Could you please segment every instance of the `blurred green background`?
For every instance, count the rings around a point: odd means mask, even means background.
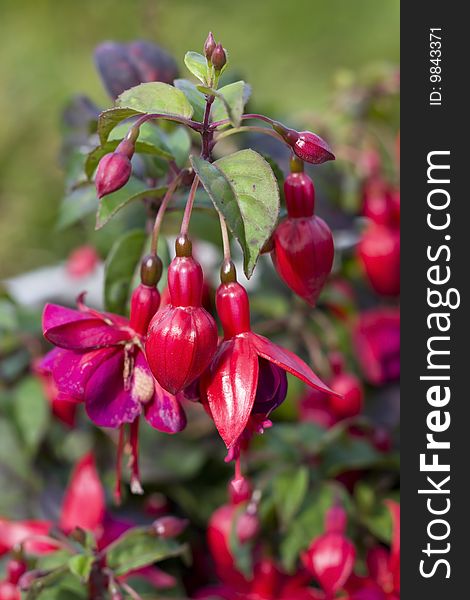
[[[339,69],[361,70],[365,65],[386,61],[396,63],[399,59],[399,0],[298,0],[294,3],[283,0],[260,1],[246,0],[98,0],[23,0],[19,2],[0,0],[1,19],[0,102],[0,275],[6,276],[55,261],[80,242],[80,231],[54,232],[57,206],[61,198],[63,181],[58,159],[60,148],[60,115],[65,102],[75,93],[86,93],[101,107],[110,105],[93,65],[92,54],[95,45],[106,39],[122,41],[140,38],[156,41],[173,53],[181,65],[185,50],[199,50],[210,28],[229,51],[231,64],[252,86],[255,103],[272,113],[289,114],[305,110],[329,112],[328,92]]]

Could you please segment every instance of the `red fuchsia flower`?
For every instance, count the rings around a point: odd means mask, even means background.
[[[279,369],[289,372],[314,388],[327,392],[332,392],[313,372],[306,363],[291,352],[274,344],[269,340],[251,331],[250,320],[249,301],[245,289],[236,282],[234,267],[217,290],[216,299],[217,310],[223,326],[224,337],[209,368],[204,374],[201,380],[201,400],[211,415],[220,434],[228,449],[232,448],[239,440],[248,424],[250,416],[262,405],[270,407],[277,404],[282,393],[282,381],[278,379]],[[270,373],[273,387],[268,395],[269,400],[265,403],[265,390],[259,392],[258,399],[259,405],[255,404],[257,397],[261,374],[266,368],[260,360],[266,361],[278,368]]]
[[[283,125],[277,122],[273,122],[273,129],[283,137],[286,142],[290,145],[295,155],[303,161],[313,164],[320,164],[330,160],[335,160],[335,156],[326,141],[316,134],[309,131],[298,132]]]
[[[314,540],[309,548],[301,557],[305,567],[316,579],[325,593],[327,600],[334,598],[337,592],[342,589],[352,572],[355,559],[355,549],[352,543],[344,534],[346,526],[346,516],[343,509],[339,507],[333,507],[326,513],[325,528],[325,533]]]
[[[338,419],[349,418],[359,415],[363,411],[364,397],[364,393],[362,385],[360,381],[354,374],[346,372],[341,372],[334,375],[329,384],[332,389],[338,394],[329,395],[329,401],[331,408]]]
[[[273,236],[274,245],[272,255],[274,265],[279,275],[292,290],[310,304],[314,306],[332,268],[334,256],[334,246],[332,234],[326,223],[320,218],[314,215],[315,193],[313,182],[308,175],[298,170],[303,169],[303,165],[298,161],[292,161],[292,168],[296,171],[289,174],[285,182],[284,187],[288,217],[277,226]]]
[[[381,546],[377,546],[368,551],[366,560],[369,576],[363,577],[352,575],[346,586],[348,593],[347,600],[399,600],[400,596],[400,505],[396,502],[389,500],[385,502],[390,511],[393,524],[392,545],[390,551]]]
[[[10,552],[16,547],[21,546],[26,554],[37,556],[51,553],[59,548],[60,542],[47,536],[55,524],[67,535],[77,528],[92,532],[96,538],[98,550],[105,551],[107,546],[132,527],[132,523],[118,520],[106,511],[105,502],[105,494],[97,472],[93,455],[89,452],[75,466],[68,486],[66,490],[57,525],[50,521],[9,521],[0,519],[0,555]],[[174,578],[153,566],[126,573],[123,578],[136,575],[144,578],[157,587],[171,587],[175,585]],[[26,568],[20,574],[16,569],[15,589]],[[8,581],[12,583],[12,574],[9,570]],[[178,534],[182,531],[180,526]]]
[[[126,138],[121,141],[114,152],[107,154],[100,159],[95,177],[95,182],[98,198],[102,197],[116,191],[124,186],[130,178],[132,171],[131,159],[135,151],[135,142],[138,138],[139,132],[139,128],[131,128]]]
[[[130,320],[110,313],[101,313],[85,306],[81,297],[78,302],[78,311],[51,304],[46,305],[43,316],[43,331],[46,338],[57,347],[44,358],[41,365],[43,371],[51,374],[59,392],[58,399],[71,399],[77,402],[84,402],[87,414],[94,423],[102,427],[121,428],[118,456],[118,472],[121,464],[120,456],[123,450],[123,424],[131,423],[130,445],[133,453],[131,487],[135,493],[141,492],[138,469],[138,418],[142,412],[151,426],[167,433],[176,433],[186,426],[186,418],[178,401],[174,396],[162,389],[151,373],[143,350],[148,323],[158,308],[160,297],[156,287],[142,283],[134,290],[131,300]]]
[[[214,355],[218,339],[217,327],[213,317],[202,307],[203,278],[202,267],[193,259],[191,251],[191,243],[187,237],[181,237],[176,241],[176,256],[168,270],[168,286],[171,303],[155,314],[149,326],[146,345],[146,354],[151,371],[162,387],[173,394],[178,393],[197,379],[208,366]]]
[[[301,421],[312,422],[326,429],[328,429],[335,425],[338,421],[337,417],[330,405],[329,399],[329,395],[323,392],[313,389],[307,391],[300,400],[299,409],[299,413]]]
[[[400,292],[400,229],[372,223],[363,234],[358,246],[358,258],[364,270],[368,280],[376,293],[385,296],[397,296]]]
[[[378,175],[368,180],[364,186],[363,195],[363,214],[376,224],[394,228],[399,227],[400,219],[400,196],[398,191],[393,188]]]
[[[74,278],[80,278],[85,277],[94,272],[99,262],[99,256],[95,248],[90,245],[83,245],[72,251],[67,260],[66,268],[69,275]]]
[[[376,385],[381,385],[398,379],[400,375],[400,312],[398,308],[378,308],[361,313],[353,330],[353,341],[357,357],[366,380],[370,383]]]

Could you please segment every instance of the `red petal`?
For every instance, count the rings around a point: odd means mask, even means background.
[[[93,316],[74,310],[51,304],[46,304],[43,314],[43,334],[52,344],[66,349],[77,350],[90,350],[113,345],[131,338],[131,332],[108,323],[104,317]]]
[[[30,540],[24,543],[30,536],[47,536],[52,526],[52,522],[35,520],[23,521],[17,521],[17,522],[0,519],[0,557],[12,550],[14,546],[23,543],[26,551],[27,553],[36,554],[45,554],[56,550],[58,548],[53,543],[49,544],[43,541]]]
[[[76,526],[86,530],[95,531],[101,524],[104,517],[105,502],[104,491],[97,472],[94,459],[92,454],[88,453],[79,461],[75,467],[63,501],[59,525],[66,532],[71,532]]]
[[[228,449],[234,444],[245,428],[247,424],[255,399],[258,379],[258,357],[249,334],[243,334],[221,343],[209,370],[202,378],[202,389],[214,422]]]
[[[315,389],[334,395],[338,395],[319,379],[307,364],[301,359],[293,353],[288,350],[276,345],[268,339],[260,335],[250,332],[249,335],[256,350],[258,355],[282,368],[303,381]]]

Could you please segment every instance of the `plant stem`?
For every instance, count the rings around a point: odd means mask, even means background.
[[[274,120],[264,115],[253,113],[249,113],[241,115],[241,120],[254,119],[261,120],[271,125],[274,121]],[[230,123],[230,119],[224,119],[219,121],[211,123],[211,129],[215,129],[220,126],[225,125]]]
[[[189,194],[184,213],[180,232],[182,236],[187,235],[189,228],[189,224],[190,220],[196,192],[199,183],[199,179],[198,175],[195,175]]]
[[[215,143],[217,143],[223,139],[231,135],[239,133],[252,132],[262,133],[270,136],[290,147],[284,139],[277,133],[275,131],[265,127],[251,126],[242,126],[242,127],[230,129],[230,130],[222,132],[216,137]]]
[[[222,239],[223,243],[224,261],[229,262],[231,261],[231,253],[229,235],[227,225],[223,216],[219,211],[219,217],[221,229]]]
[[[138,128],[144,123],[150,120],[158,119],[162,119],[177,122],[186,126],[194,130],[200,132],[204,126],[199,122],[195,121],[176,115],[167,114],[163,113],[149,113],[139,118],[132,126]]]
[[[212,105],[215,99],[215,96],[209,96],[206,101],[206,105],[202,127],[202,143],[201,156],[206,160],[210,158],[211,153],[211,149],[213,137],[213,131],[210,125],[210,113]]]
[[[162,201],[158,210],[155,220],[152,233],[150,253],[155,255],[157,254],[158,242],[159,235],[164,216],[169,203],[172,198],[174,193],[181,181],[182,176],[179,174],[172,180]]]

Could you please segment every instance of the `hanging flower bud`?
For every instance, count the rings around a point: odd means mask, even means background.
[[[332,268],[334,256],[334,245],[331,231],[326,223],[320,218],[314,215],[315,193],[313,183],[309,176],[302,172],[297,171],[290,174],[286,179],[284,187],[288,217],[278,225],[273,235],[274,247],[272,254],[273,263],[279,275],[288,286],[298,295],[311,305],[314,306]],[[294,168],[298,168],[298,162],[294,162]]]
[[[378,294],[386,296],[397,296],[400,292],[400,232],[398,228],[393,228],[373,223],[364,233],[358,247],[358,256],[370,283],[373,288]]]
[[[305,568],[315,577],[327,596],[333,598],[343,586],[351,574],[354,565],[355,555],[355,549],[352,543],[344,534],[344,528],[346,524],[345,516],[340,518],[338,511],[343,509],[336,507],[327,512],[326,519],[326,532],[315,539],[309,548],[301,557]],[[333,516],[330,511],[336,511]]]
[[[207,60],[210,62],[212,61],[212,55],[216,47],[216,43],[213,35],[212,32],[209,32],[204,45],[204,54]]]
[[[220,72],[226,64],[227,61],[225,49],[223,47],[221,43],[216,44],[211,56],[211,61],[213,65],[216,72]]]
[[[337,418],[341,419],[346,418],[350,418],[358,415],[363,411],[364,393],[360,380],[354,375],[350,373],[343,372],[334,376],[330,383],[330,388],[339,395],[329,395],[329,403]]]
[[[131,159],[135,151],[135,143],[139,134],[139,128],[132,127],[127,136],[120,143],[114,152],[107,154],[100,159],[95,178],[95,182],[98,198],[101,198],[123,187],[129,179],[132,171]]]
[[[168,285],[171,302],[156,314],[150,323],[146,345],[147,358],[152,372],[163,388],[174,394],[189,386],[207,368],[216,350],[218,337],[216,324],[213,318],[202,306],[203,276],[201,266],[192,258],[191,243],[187,238],[179,238],[176,243],[176,256],[168,270]]]
[[[297,157],[306,162],[313,164],[320,164],[330,160],[335,160],[335,156],[326,141],[316,134],[308,131],[300,132],[286,127],[278,122],[274,121],[272,125],[274,130],[281,135],[286,142],[291,146],[293,151]]]
[[[164,538],[173,538],[179,536],[186,528],[188,524],[188,519],[182,519],[172,516],[165,516],[156,520],[152,525],[152,527],[158,536]]]

